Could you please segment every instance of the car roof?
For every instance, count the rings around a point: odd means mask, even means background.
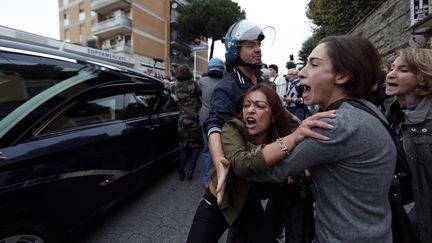
[[[131,75],[160,82],[160,80],[150,75],[143,73],[137,71],[128,67],[109,62],[102,60],[63,51],[35,45],[10,40],[0,39],[0,51],[19,52],[31,55],[44,56],[49,58],[58,59],[65,61],[87,63],[104,67],[127,75]]]

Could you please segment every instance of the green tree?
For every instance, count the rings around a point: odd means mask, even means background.
[[[312,51],[314,49],[318,42],[318,39],[315,37],[317,36],[311,36],[304,42],[303,42],[301,50],[299,52],[299,59],[302,63],[304,67],[305,66],[307,62],[307,58]]]
[[[236,21],[246,18],[246,14],[244,10],[241,10],[237,3],[230,0],[191,0],[189,4],[184,7],[177,19],[179,23],[182,37],[187,41],[193,41],[197,39],[207,38],[211,38],[212,40],[210,55],[210,60],[213,56],[214,44],[216,40],[221,40],[224,36],[228,28]]]
[[[307,57],[322,37],[323,38],[332,35],[348,33],[352,28],[371,12],[378,4],[382,3],[382,0],[370,0],[366,1],[362,0],[310,0],[307,7],[306,14],[313,24],[313,36],[304,42],[299,54],[300,59],[305,63]]]

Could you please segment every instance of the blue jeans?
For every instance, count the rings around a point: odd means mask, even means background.
[[[210,153],[208,147],[208,140],[206,135],[204,131],[203,136],[203,140],[204,144],[202,156],[202,171],[203,175],[202,178],[203,182],[207,184],[211,182],[211,178],[208,176],[208,172],[212,169],[213,165],[213,164]]]

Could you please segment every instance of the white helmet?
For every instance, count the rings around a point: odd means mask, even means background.
[[[239,60],[238,45],[243,41],[249,41],[258,40],[262,41],[265,37],[260,27],[254,23],[248,20],[243,19],[231,25],[226,34],[224,40],[226,50],[225,57],[225,62],[227,66],[234,64]],[[261,64],[257,64],[257,66],[261,67]]]

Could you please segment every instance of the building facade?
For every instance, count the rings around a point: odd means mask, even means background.
[[[102,53],[106,52],[125,57],[135,62],[134,68],[138,70],[158,77],[171,75],[175,67],[180,64],[186,64],[195,69],[198,75],[207,70],[208,56],[208,51],[192,52],[190,45],[178,39],[178,25],[176,18],[184,6],[188,4],[189,0],[58,0],[59,6],[60,39],[69,42],[101,50]]]

